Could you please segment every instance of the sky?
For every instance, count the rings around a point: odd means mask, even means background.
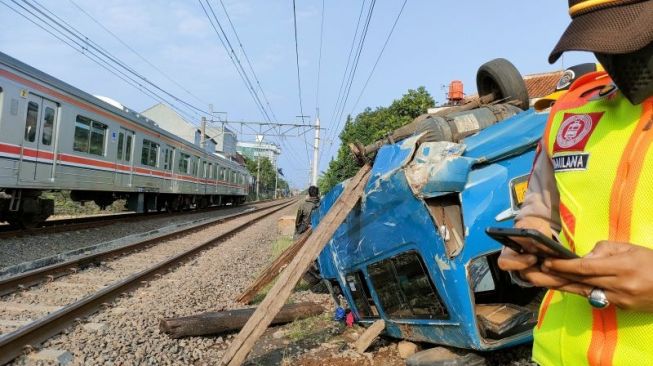
[[[249,58],[263,92],[256,90],[265,107],[269,101],[271,120],[281,123],[313,123],[318,113],[323,127],[319,171],[326,170],[338,147],[338,135],[348,114],[357,114],[367,107],[386,106],[409,90],[423,85],[439,103],[445,102],[443,86],[454,80],[462,80],[467,94],[474,94],[476,70],[485,62],[500,57],[508,59],[524,74],[551,71],[594,59],[590,53],[570,53],[555,65],[547,64],[548,55],[569,22],[567,1],[507,0],[482,1],[478,0],[439,1],[435,0],[408,0],[384,52],[365,90],[364,85],[402,5],[402,0],[376,0],[347,103],[340,118],[335,117],[336,106],[361,8],[365,8],[359,32],[362,28],[371,0],[296,0],[297,29],[302,108],[299,101],[292,0],[223,0],[244,50],[240,49],[219,0],[207,0],[230,38],[237,57],[249,71],[244,55]],[[135,111],[142,111],[159,102],[99,66],[84,55],[79,46],[71,48],[8,7],[14,7],[34,21],[34,17],[18,7],[17,3],[31,10],[27,2],[37,7],[41,5],[166,92],[204,111],[212,104],[214,111],[228,112],[217,116],[233,121],[261,121],[265,120],[212,27],[198,0],[0,0],[0,51],[94,95],[108,96]],[[293,187],[302,188],[308,186],[313,131],[300,136],[266,136],[263,140],[280,145],[282,152],[278,164]],[[244,129],[238,140],[254,141],[253,131]],[[129,48],[112,36],[83,12],[89,14],[124,42]],[[196,124],[200,114],[187,112]]]

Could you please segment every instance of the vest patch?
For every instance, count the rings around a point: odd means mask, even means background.
[[[565,171],[586,170],[589,158],[590,153],[581,153],[575,154],[554,155],[552,160],[553,164],[554,171],[558,172],[561,171]]]
[[[565,113],[563,121],[558,130],[553,149],[553,152],[574,151],[583,151],[592,133],[596,127],[603,114],[602,112],[598,113],[578,114]]]

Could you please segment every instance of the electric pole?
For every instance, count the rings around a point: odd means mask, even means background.
[[[318,167],[319,153],[320,131],[320,121],[318,116],[315,122],[315,135],[314,140],[313,155],[312,174],[311,185],[317,186]]]
[[[205,136],[206,134],[206,127],[207,121],[205,117],[202,117],[201,120],[201,131],[200,144],[203,150],[206,150],[205,144],[206,144]]]

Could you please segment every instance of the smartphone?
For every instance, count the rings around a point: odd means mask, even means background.
[[[522,237],[531,239],[549,249],[555,253],[555,255],[543,252],[536,254],[539,257],[543,258],[553,256],[564,259],[572,259],[580,257],[556,241],[546,236],[537,230],[529,229],[506,228],[492,227],[486,228],[486,233],[491,237],[499,242],[503,245],[519,253],[526,253],[525,249],[517,242],[511,238],[516,237]]]

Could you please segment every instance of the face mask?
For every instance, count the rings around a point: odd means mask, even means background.
[[[595,53],[596,57],[622,93],[633,105],[640,104],[649,97],[653,96],[653,43],[650,44],[644,48],[634,52],[625,54],[609,54]]]

